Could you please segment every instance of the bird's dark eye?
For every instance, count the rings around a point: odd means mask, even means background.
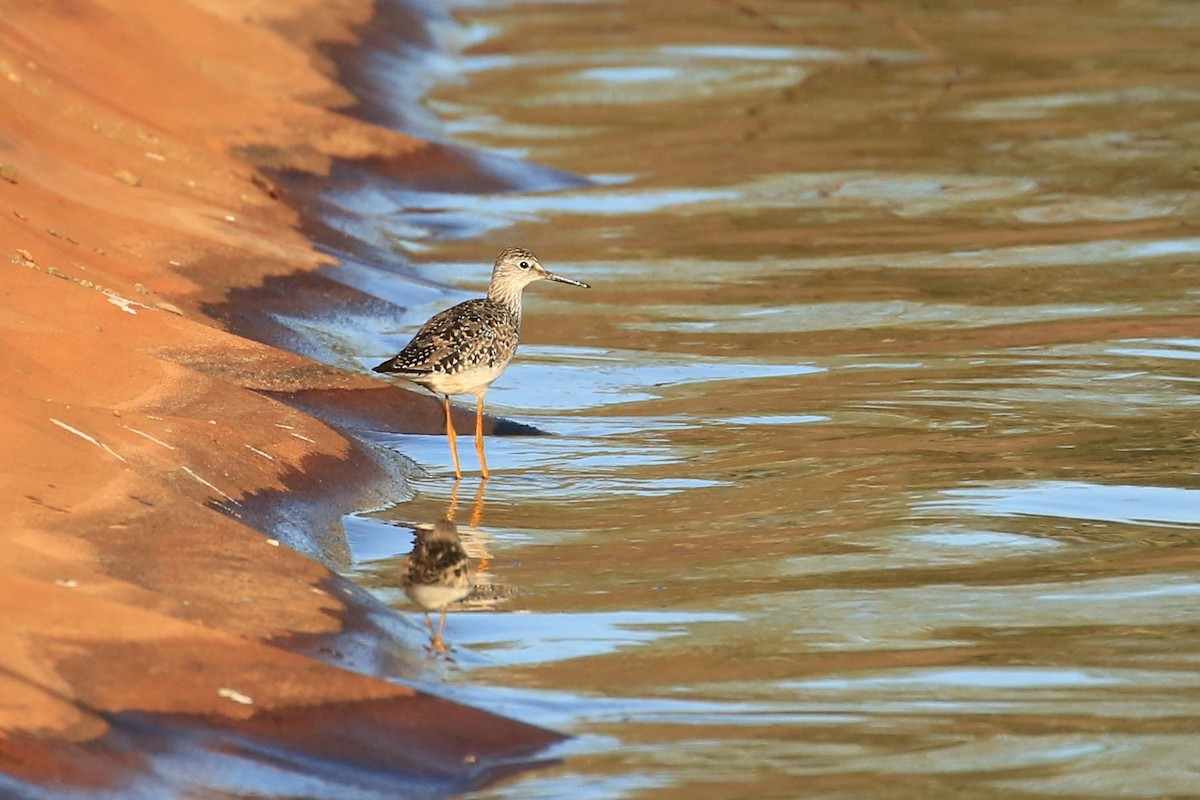
[[[520,268],[524,269],[528,269],[530,264],[526,261],[521,261],[519,264]]]

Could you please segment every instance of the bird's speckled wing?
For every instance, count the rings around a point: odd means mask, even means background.
[[[516,349],[519,331],[519,319],[506,308],[485,298],[476,298],[457,305],[436,314],[417,333],[399,354],[375,367],[374,371],[416,377],[433,373],[453,374],[476,369],[501,367],[510,361]]]

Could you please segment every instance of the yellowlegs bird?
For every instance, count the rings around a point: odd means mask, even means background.
[[[413,549],[405,561],[402,577],[402,584],[407,596],[425,611],[425,622],[433,637],[433,649],[440,651],[445,649],[443,637],[446,622],[447,606],[466,597],[473,589],[476,570],[464,550],[455,523],[447,518],[431,526],[418,526]],[[440,625],[435,632],[429,611],[441,611]]]
[[[400,353],[374,368],[376,372],[398,375],[443,396],[446,426],[456,478],[461,478],[455,432],[451,418],[450,395],[470,394],[476,397],[475,443],[484,479],[489,476],[484,450],[482,425],[484,397],[489,387],[505,370],[514,356],[518,345],[522,313],[522,294],[525,287],[538,280],[551,280],[590,289],[588,284],[548,272],[530,250],[519,248],[509,248],[501,252],[495,263],[487,296],[469,300],[438,313],[425,323]]]

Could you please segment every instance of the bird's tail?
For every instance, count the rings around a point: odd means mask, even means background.
[[[372,368],[374,372],[398,374],[411,377],[418,377],[431,374],[432,370],[419,368],[405,367],[400,367],[397,362],[397,358],[393,357]]]

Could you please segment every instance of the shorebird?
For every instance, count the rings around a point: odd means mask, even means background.
[[[523,248],[508,248],[501,252],[495,263],[486,297],[471,299],[438,313],[425,323],[400,353],[374,368],[376,372],[398,375],[443,396],[446,427],[456,478],[462,477],[457,450],[456,435],[451,418],[450,396],[468,394],[476,397],[475,443],[483,478],[489,476],[484,450],[482,422],[484,397],[489,387],[509,365],[518,347],[522,313],[522,292],[527,285],[540,280],[550,280],[590,289],[588,284],[552,273],[545,269],[531,251]]]
[[[463,548],[455,523],[447,518],[431,526],[417,526],[414,547],[404,563],[402,585],[407,596],[425,611],[425,622],[433,637],[432,647],[439,652],[444,650],[443,634],[446,623],[447,606],[466,597],[473,589],[476,569]],[[429,611],[441,611],[440,625],[435,632]]]

